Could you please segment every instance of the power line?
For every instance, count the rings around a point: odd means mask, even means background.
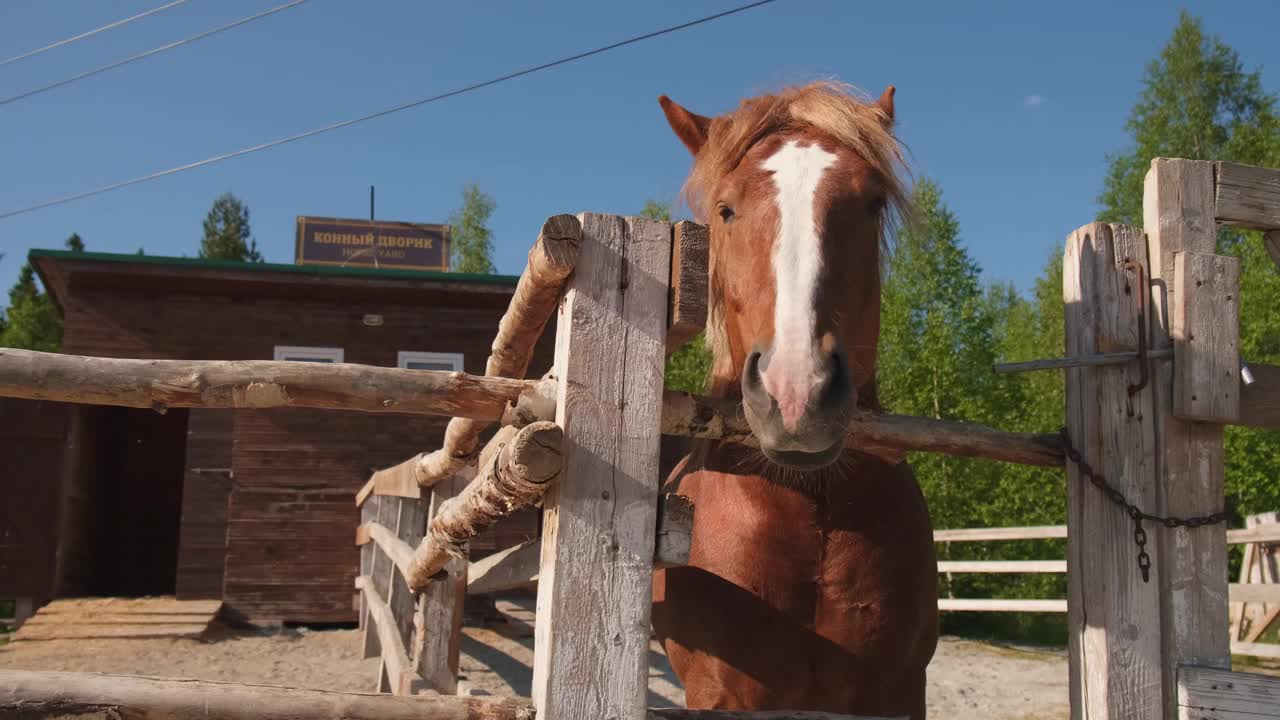
[[[549,62],[529,67],[491,79],[416,100],[372,113],[226,153],[82,192],[64,196],[0,214],[0,220],[112,191],[290,143],[378,118],[464,94],[610,51],[619,48],[699,25],[775,2],[777,0],[758,0],[725,11],[641,35]]]
[[[0,62],[0,66],[23,60],[50,50],[67,45],[103,32],[135,21],[185,3],[188,0],[174,0],[166,4],[105,25],[100,27],[9,58]]]
[[[265,11],[245,17],[228,24],[138,54],[19,94],[0,99],[0,105],[4,105],[54,89],[152,56],[211,36],[299,5],[308,0],[293,0]]]

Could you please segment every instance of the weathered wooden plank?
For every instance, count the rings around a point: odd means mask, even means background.
[[[533,720],[527,698],[465,698],[431,695],[399,697],[216,682],[88,673],[0,670],[0,715],[27,718],[122,717],[134,720],[193,720],[213,717],[222,720]]]
[[[169,624],[134,623],[130,624],[120,623],[105,625],[79,624],[40,624],[29,618],[13,636],[14,642],[106,638],[192,638],[201,636],[208,628],[208,622],[185,622]]]
[[[1192,529],[1149,527],[1147,531],[1158,573],[1163,649],[1164,718],[1174,716],[1177,665],[1230,667],[1230,657],[1225,530],[1221,524]],[[1171,310],[1179,305],[1174,274],[1177,252],[1214,253],[1216,245],[1214,166],[1211,162],[1153,159],[1144,187],[1144,228],[1148,236],[1152,301],[1148,315],[1152,329],[1151,348],[1172,348]],[[1222,510],[1224,473],[1222,425],[1179,420],[1173,413],[1173,369],[1169,363],[1157,363],[1152,369],[1150,386],[1154,396],[1152,420],[1156,435],[1157,497],[1156,514],[1186,517],[1208,515]]]
[[[1234,423],[1238,421],[1240,400],[1239,303],[1239,258],[1182,251],[1175,255],[1175,285],[1177,289],[1172,326],[1174,349],[1173,405],[1175,414],[1180,418],[1219,423]]]
[[[676,351],[704,329],[707,317],[709,253],[709,227],[689,221],[681,221],[673,226],[670,272],[670,307],[665,345],[668,354]]]
[[[1280,525],[1271,524],[1249,528],[1228,530],[1226,534],[1227,544],[1237,544],[1249,542],[1268,543],[1280,543]]]
[[[533,540],[512,547],[471,563],[468,570],[467,595],[479,595],[535,586],[540,563],[541,541]]]
[[[1021,612],[1049,612],[1062,613],[1068,611],[1068,600],[1011,599],[939,598],[938,603],[939,611]]]
[[[376,657],[380,650],[377,639],[377,634],[370,626],[368,606],[364,594],[356,590],[359,604],[359,624],[362,634],[362,654],[364,658]],[[360,560],[359,575],[371,577],[377,548],[371,542],[360,545]],[[375,498],[359,506],[362,528],[377,520],[378,514],[379,499]]]
[[[0,396],[90,404],[163,409],[169,407],[248,408],[298,407],[458,416],[489,422],[500,419],[507,405],[532,387],[535,381],[473,376],[458,372],[409,370],[345,363],[339,364],[252,360],[230,361],[150,360],[93,357],[0,348]]]
[[[443,568],[444,577],[438,577],[428,582],[419,597],[418,606],[420,625],[416,639],[415,667],[429,688],[444,694],[456,694],[459,669],[462,625],[468,563],[466,557],[452,557]],[[432,521],[438,515],[445,502],[455,497],[467,486],[470,473],[437,483],[431,490],[431,506],[429,516]]]
[[[406,576],[411,588],[420,589],[454,557],[464,557],[466,543],[483,529],[515,510],[533,505],[541,498],[561,471],[563,462],[563,431],[554,423],[541,421],[525,427],[502,449],[488,466],[481,468],[475,479],[455,497],[442,505],[430,524],[426,535],[416,550]]]
[[[54,600],[40,608],[40,615],[74,614],[79,616],[99,613],[140,614],[196,614],[211,617],[219,611],[223,604],[221,600],[178,600],[171,597],[165,598],[138,598],[113,597],[109,598],[71,598]]]
[[[536,586],[540,566],[541,542],[536,540],[517,545],[485,558],[471,565],[468,573],[467,594],[473,595],[492,593]],[[657,545],[654,556],[654,568],[682,566],[688,564],[691,541],[694,507],[688,497],[672,494],[662,494],[659,499],[656,535]]]
[[[1263,238],[1264,246],[1279,271],[1280,269],[1280,230],[1273,230],[1265,233]]]
[[[1280,230],[1280,169],[1265,168],[1226,162],[1217,162],[1216,218],[1220,223],[1262,230]]]
[[[392,688],[387,670],[386,655],[395,651],[383,642],[386,629],[377,627],[376,618],[373,617],[373,610],[369,605],[367,593],[363,593],[373,627],[366,626],[364,636],[366,653],[375,648],[380,659],[376,688],[377,692],[391,692]],[[389,555],[381,551],[375,543],[370,575],[367,576],[372,585],[384,602],[394,569],[394,564]],[[396,499],[379,497],[376,506],[376,524],[394,525],[397,512]],[[371,634],[375,638],[376,646],[370,640]]]
[[[1241,582],[1280,584],[1280,543],[1264,542],[1247,544],[1244,549],[1247,558],[1252,555],[1252,566],[1247,573],[1242,571]],[[1255,642],[1280,618],[1280,604],[1266,604],[1251,607],[1246,604],[1241,604],[1243,621],[1247,622],[1247,632],[1243,638],[1239,637],[1234,628],[1231,637],[1233,642],[1241,639],[1246,642]],[[1280,530],[1280,512],[1272,511],[1245,517],[1247,528],[1270,527]]]
[[[486,365],[486,377],[524,377],[536,343],[554,312],[566,280],[576,267],[582,230],[578,217],[557,214],[546,221],[528,256],[528,262],[506,312],[500,322]],[[459,417],[450,421],[442,448],[420,456],[415,473],[418,484],[427,487],[457,472],[475,457],[479,435],[490,423]]]
[[[1280,659],[1280,644],[1272,643],[1246,642],[1237,642],[1231,644],[1231,651],[1233,654]]]
[[[414,671],[407,654],[405,644],[401,641],[396,628],[396,621],[386,602],[376,588],[372,578],[361,576],[356,579],[356,587],[361,590],[365,596],[370,615],[370,620],[376,629],[381,647],[381,654],[386,675],[390,680],[391,692],[396,695],[412,695],[423,689],[423,682]]]
[[[1280,718],[1280,678],[1229,671],[1217,668],[1190,666],[1181,666],[1177,672],[1177,689],[1178,719],[1183,720],[1264,720],[1268,718]]]
[[[1280,429],[1280,366],[1275,366],[1256,363],[1250,363],[1249,368],[1254,378],[1254,384],[1240,387],[1240,396],[1239,417],[1235,424],[1266,429]]]
[[[387,539],[396,541],[396,551],[392,556],[395,566],[392,571],[387,599],[389,607],[396,621],[396,631],[408,654],[413,642],[414,616],[417,603],[417,596],[408,586],[403,573],[412,556],[412,543],[421,541],[426,525],[426,509],[418,498],[384,497],[384,501],[391,500],[397,507],[397,519],[394,536]],[[417,671],[411,657],[411,666]]]
[[[938,561],[938,569],[940,573],[1067,573],[1067,562],[1063,560],[1034,560],[1016,561],[987,560],[983,561]]]
[[[1067,463],[1069,627],[1073,629],[1069,645],[1071,706],[1074,718],[1157,718],[1162,712],[1160,607],[1155,591],[1159,575],[1148,585],[1135,566],[1134,522],[1091,484],[1076,463]],[[1135,350],[1147,329],[1138,314],[1147,288],[1137,283],[1144,274],[1126,270],[1126,263],[1136,263],[1145,272],[1148,260],[1145,240],[1139,228],[1095,223],[1079,228],[1067,238],[1063,266],[1063,291],[1068,356]],[[1128,390],[1138,372],[1130,366],[1075,367],[1066,371],[1068,432],[1081,457],[1131,501],[1142,507],[1155,507],[1155,438],[1144,420],[1151,413],[1152,395],[1148,390],[1131,397]]]
[[[197,624],[208,625],[215,617],[211,614],[182,613],[166,614],[102,613],[81,615],[37,613],[26,621],[25,627],[44,626],[69,626],[84,625],[103,626],[124,624],[135,625],[171,625]]]
[[[585,213],[579,265],[560,307],[555,369],[560,380],[556,419],[565,432],[565,473],[545,498],[532,689],[538,720],[570,720],[599,717],[633,720],[644,719],[650,634],[650,602],[657,509],[664,345],[670,257],[670,228],[665,222]]]
[[[1053,526],[1036,526],[948,529],[934,530],[934,542],[959,542],[1066,538],[1068,534],[1067,525],[1057,525]]]
[[[1229,598],[1231,602],[1280,604],[1280,584],[1244,583],[1230,583],[1228,586]]]
[[[360,526],[357,530],[358,534],[362,532],[372,541],[381,552],[391,559],[392,563],[403,572],[411,563],[413,552],[413,548],[397,536],[396,532],[377,522],[370,522]],[[388,503],[394,505],[394,499]],[[358,535],[357,544],[361,544]]]

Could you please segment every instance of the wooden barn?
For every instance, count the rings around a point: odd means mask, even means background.
[[[352,534],[360,519],[352,499],[374,469],[399,463],[416,452],[441,446],[446,417],[291,409],[255,410],[172,409],[159,411],[0,399],[0,452],[6,460],[0,478],[0,595],[34,599],[36,605],[59,597],[175,595],[180,599],[221,599],[230,618],[256,624],[354,622],[353,585],[359,561]],[[248,263],[33,249],[29,258],[63,314],[63,352],[108,357],[346,362],[420,369],[457,369],[483,375],[491,339],[518,280],[514,277],[361,267]],[[528,510],[473,543],[476,555],[520,542],[537,533],[537,516]],[[552,333],[544,335],[529,374],[539,376],[552,365]]]

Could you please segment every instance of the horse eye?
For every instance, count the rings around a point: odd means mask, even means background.
[[[719,204],[717,208],[718,213],[722,220],[722,221],[727,222],[731,221],[735,215],[733,209],[723,204]]]

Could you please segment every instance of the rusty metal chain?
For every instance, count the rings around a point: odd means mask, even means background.
[[[1060,433],[1066,458],[1076,465],[1081,474],[1106,495],[1108,499],[1124,510],[1129,517],[1134,520],[1134,539],[1138,549],[1137,561],[1144,583],[1149,582],[1151,559],[1146,550],[1147,536],[1143,525],[1143,521],[1152,521],[1169,528],[1185,527],[1191,529],[1225,522],[1228,518],[1228,513],[1223,511],[1203,516],[1183,517],[1154,515],[1146,512],[1127,500],[1122,492],[1107,482],[1104,476],[1094,471],[1072,444],[1068,431],[1064,427]]]

